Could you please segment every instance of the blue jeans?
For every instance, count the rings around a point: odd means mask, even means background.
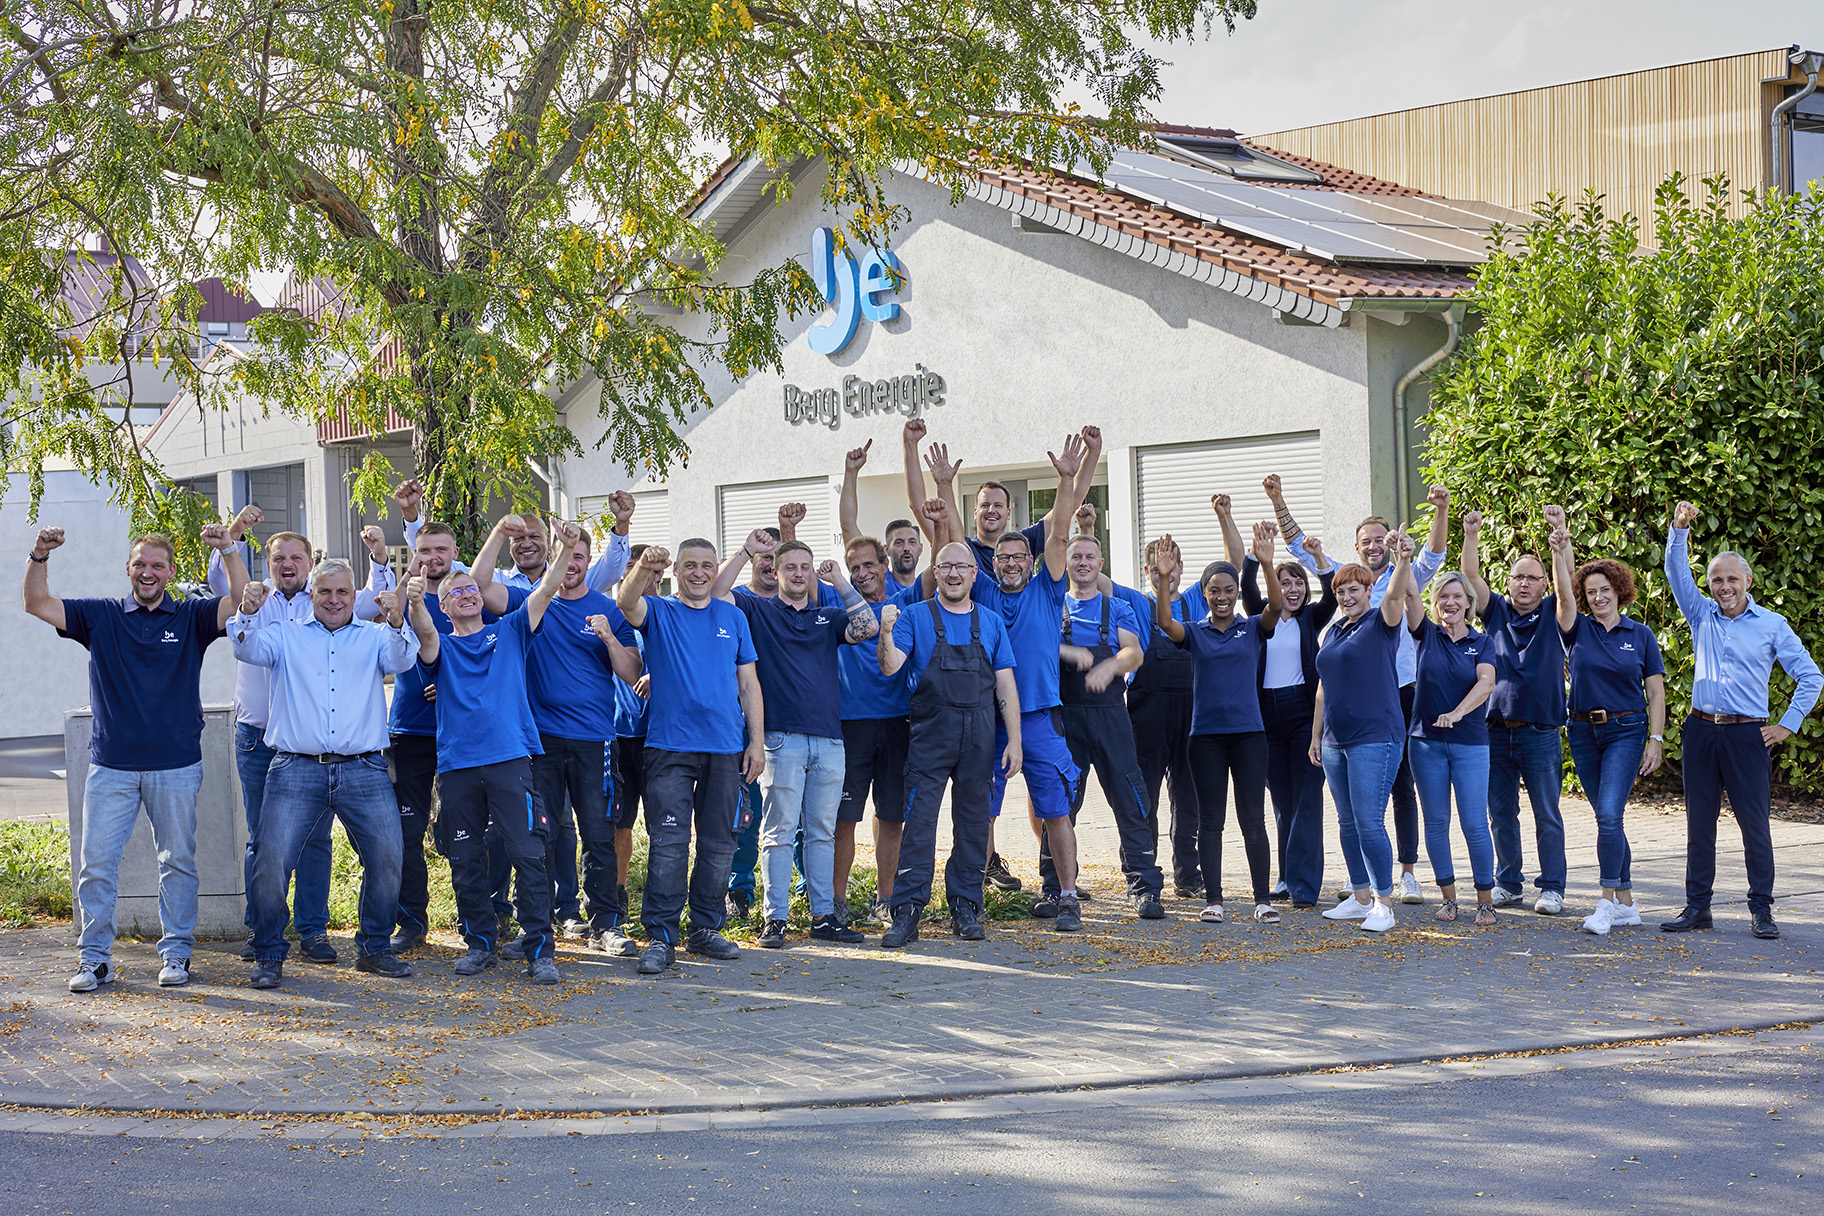
[[[743,892],[751,904],[756,888],[755,873],[760,854],[760,831],[762,816],[762,794],[759,781],[742,784],[741,797],[750,822],[736,837],[728,888],[730,893]]]
[[[763,777],[763,820],[760,839],[765,867],[765,917],[785,920],[789,913],[795,839],[802,827],[803,870],[813,917],[834,913],[834,831],[847,767],[842,739],[772,731],[765,734],[766,768]]]
[[[1454,886],[1456,881],[1450,837],[1452,797],[1454,789],[1456,810],[1468,852],[1475,891],[1490,891],[1494,885],[1495,862],[1487,815],[1489,748],[1484,744],[1455,743],[1414,736],[1407,741],[1409,765],[1423,813],[1425,845],[1436,883],[1440,886]]]
[[[115,917],[120,859],[134,831],[142,804],[151,823],[159,868],[159,911],[162,933],[157,949],[162,957],[187,959],[191,954],[198,911],[198,876],[195,861],[196,802],[203,776],[201,763],[171,770],[131,771],[106,768],[90,762],[83,797],[83,833],[76,897],[79,910],[81,960],[89,965],[108,962],[116,935]]]
[[[1325,743],[1321,751],[1326,780],[1338,813],[1340,845],[1353,889],[1369,888],[1384,898],[1392,893],[1393,848],[1386,829],[1386,813],[1403,751],[1400,739],[1339,748]]]
[[[1564,828],[1560,806],[1563,772],[1563,751],[1559,730],[1555,726],[1490,727],[1490,765],[1488,813],[1497,861],[1496,884],[1507,891],[1519,892],[1526,886],[1519,821],[1519,790],[1524,783],[1533,813],[1540,874],[1535,883],[1539,889],[1564,892],[1567,869]]]
[[[1638,773],[1648,735],[1648,716],[1643,713],[1623,720],[1612,719],[1600,725],[1572,721],[1568,729],[1569,745],[1575,769],[1593,810],[1597,825],[1597,852],[1601,886],[1605,889],[1631,890],[1631,849],[1622,824],[1625,807]]]
[[[306,841],[296,863],[295,922],[301,940],[328,932],[328,903],[332,868],[331,817],[325,817]],[[255,861],[254,840],[258,833],[268,769],[276,752],[263,741],[264,728],[237,721],[235,731],[235,757],[242,790],[248,837],[244,866],[244,890],[249,893],[244,921],[251,931],[254,924],[251,896]]]
[[[260,961],[284,960],[290,947],[285,937],[287,877],[323,827],[340,817],[363,866],[356,945],[359,956],[387,952],[395,918],[404,848],[396,801],[383,752],[374,752],[360,758],[325,765],[308,756],[279,752],[269,768],[258,836],[254,839],[255,866],[248,899],[254,915],[254,954]]]

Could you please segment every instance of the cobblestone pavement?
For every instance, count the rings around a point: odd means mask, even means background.
[[[1083,933],[1059,936],[1044,921],[996,922],[986,943],[963,944],[937,929],[904,954],[793,941],[783,953],[746,948],[740,961],[717,966],[688,958],[664,978],[638,979],[632,961],[561,949],[565,985],[532,989],[508,965],[470,981],[452,975],[453,937],[417,953],[415,979],[391,982],[352,971],[352,942],[335,968],[289,962],[282,990],[255,993],[230,943],[200,943],[190,987],[160,990],[150,942],[117,946],[122,980],[86,997],[64,988],[77,957],[67,925],[0,935],[0,1104],[156,1111],[495,1114],[519,1111],[712,1111],[885,1102],[1279,1074],[1343,1065],[1428,1060],[1824,1019],[1824,827],[1776,822],[1782,941],[1752,939],[1740,897],[1717,905],[1717,931],[1672,937],[1654,927],[1682,903],[1683,829],[1679,816],[1641,809],[1628,820],[1646,925],[1597,938],[1578,929],[1594,898],[1594,835],[1587,808],[1569,800],[1571,909],[1558,919],[1507,910],[1494,930],[1434,921],[1435,904],[1399,908],[1400,926],[1382,937],[1291,911],[1279,927],[1239,919],[1220,926],[1196,923],[1197,902],[1168,900],[1171,920],[1140,923],[1119,900],[1109,856],[1113,833],[1085,812],[1087,876],[1104,897],[1087,906]],[[1742,890],[1740,842],[1720,857],[1720,890]]]

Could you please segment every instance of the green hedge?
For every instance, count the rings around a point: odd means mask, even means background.
[[[1573,210],[1559,198],[1542,205],[1524,239],[1496,252],[1476,276],[1470,334],[1433,380],[1426,476],[1453,488],[1458,509],[1485,512],[1484,560],[1498,588],[1503,561],[1522,548],[1545,553],[1541,505],[1561,501],[1569,511],[1580,559],[1611,555],[1636,570],[1642,602],[1632,611],[1654,628],[1665,651],[1671,732],[1668,754],[1676,757],[1677,725],[1690,706],[1692,646],[1661,569],[1666,528],[1674,502],[1687,497],[1704,510],[1691,535],[1698,561],[1720,548],[1738,549],[1755,565],[1755,600],[1784,614],[1816,656],[1824,653],[1824,620],[1814,568],[1824,543],[1824,197],[1752,199],[1744,218],[1727,215],[1727,179],[1706,179],[1702,202],[1692,202],[1676,174],[1657,191],[1653,247],[1642,246],[1633,216],[1609,217],[1595,195]],[[1777,773],[1798,792],[1824,793],[1824,735],[1816,714],[1776,755]],[[1793,682],[1776,673],[1772,702],[1777,716]]]

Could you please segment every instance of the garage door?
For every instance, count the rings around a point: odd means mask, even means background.
[[[796,533],[798,539],[810,545],[818,559],[839,556],[841,548],[835,529],[832,491],[828,478],[755,483],[718,487],[719,543],[721,556],[729,555],[756,527],[777,526],[778,507],[789,502],[802,502],[808,510]]]
[[[1137,449],[1137,485],[1139,532],[1136,554],[1143,554],[1145,543],[1170,532],[1184,555],[1186,569],[1194,572],[1225,556],[1220,526],[1209,501],[1213,493],[1228,493],[1234,501],[1234,517],[1248,545],[1253,522],[1275,519],[1261,482],[1270,473],[1280,474],[1285,502],[1296,520],[1324,540],[1327,554],[1348,553],[1348,539],[1325,536],[1323,481],[1318,433],[1304,433],[1211,443]],[[1278,558],[1286,556],[1282,539]]]

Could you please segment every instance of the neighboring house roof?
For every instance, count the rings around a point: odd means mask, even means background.
[[[269,310],[251,297],[241,292],[218,277],[212,277],[195,282],[195,286],[202,300],[198,318],[199,324],[216,323],[244,323]]]
[[[116,289],[116,275],[125,278],[119,289],[128,293],[151,288],[151,278],[136,259],[109,251],[67,250],[61,254],[64,263],[61,294],[69,309],[72,327],[79,329],[92,323],[98,316],[112,311],[110,300]],[[149,298],[140,303],[141,316],[153,301]],[[48,256],[54,261],[60,255],[52,251]]]

